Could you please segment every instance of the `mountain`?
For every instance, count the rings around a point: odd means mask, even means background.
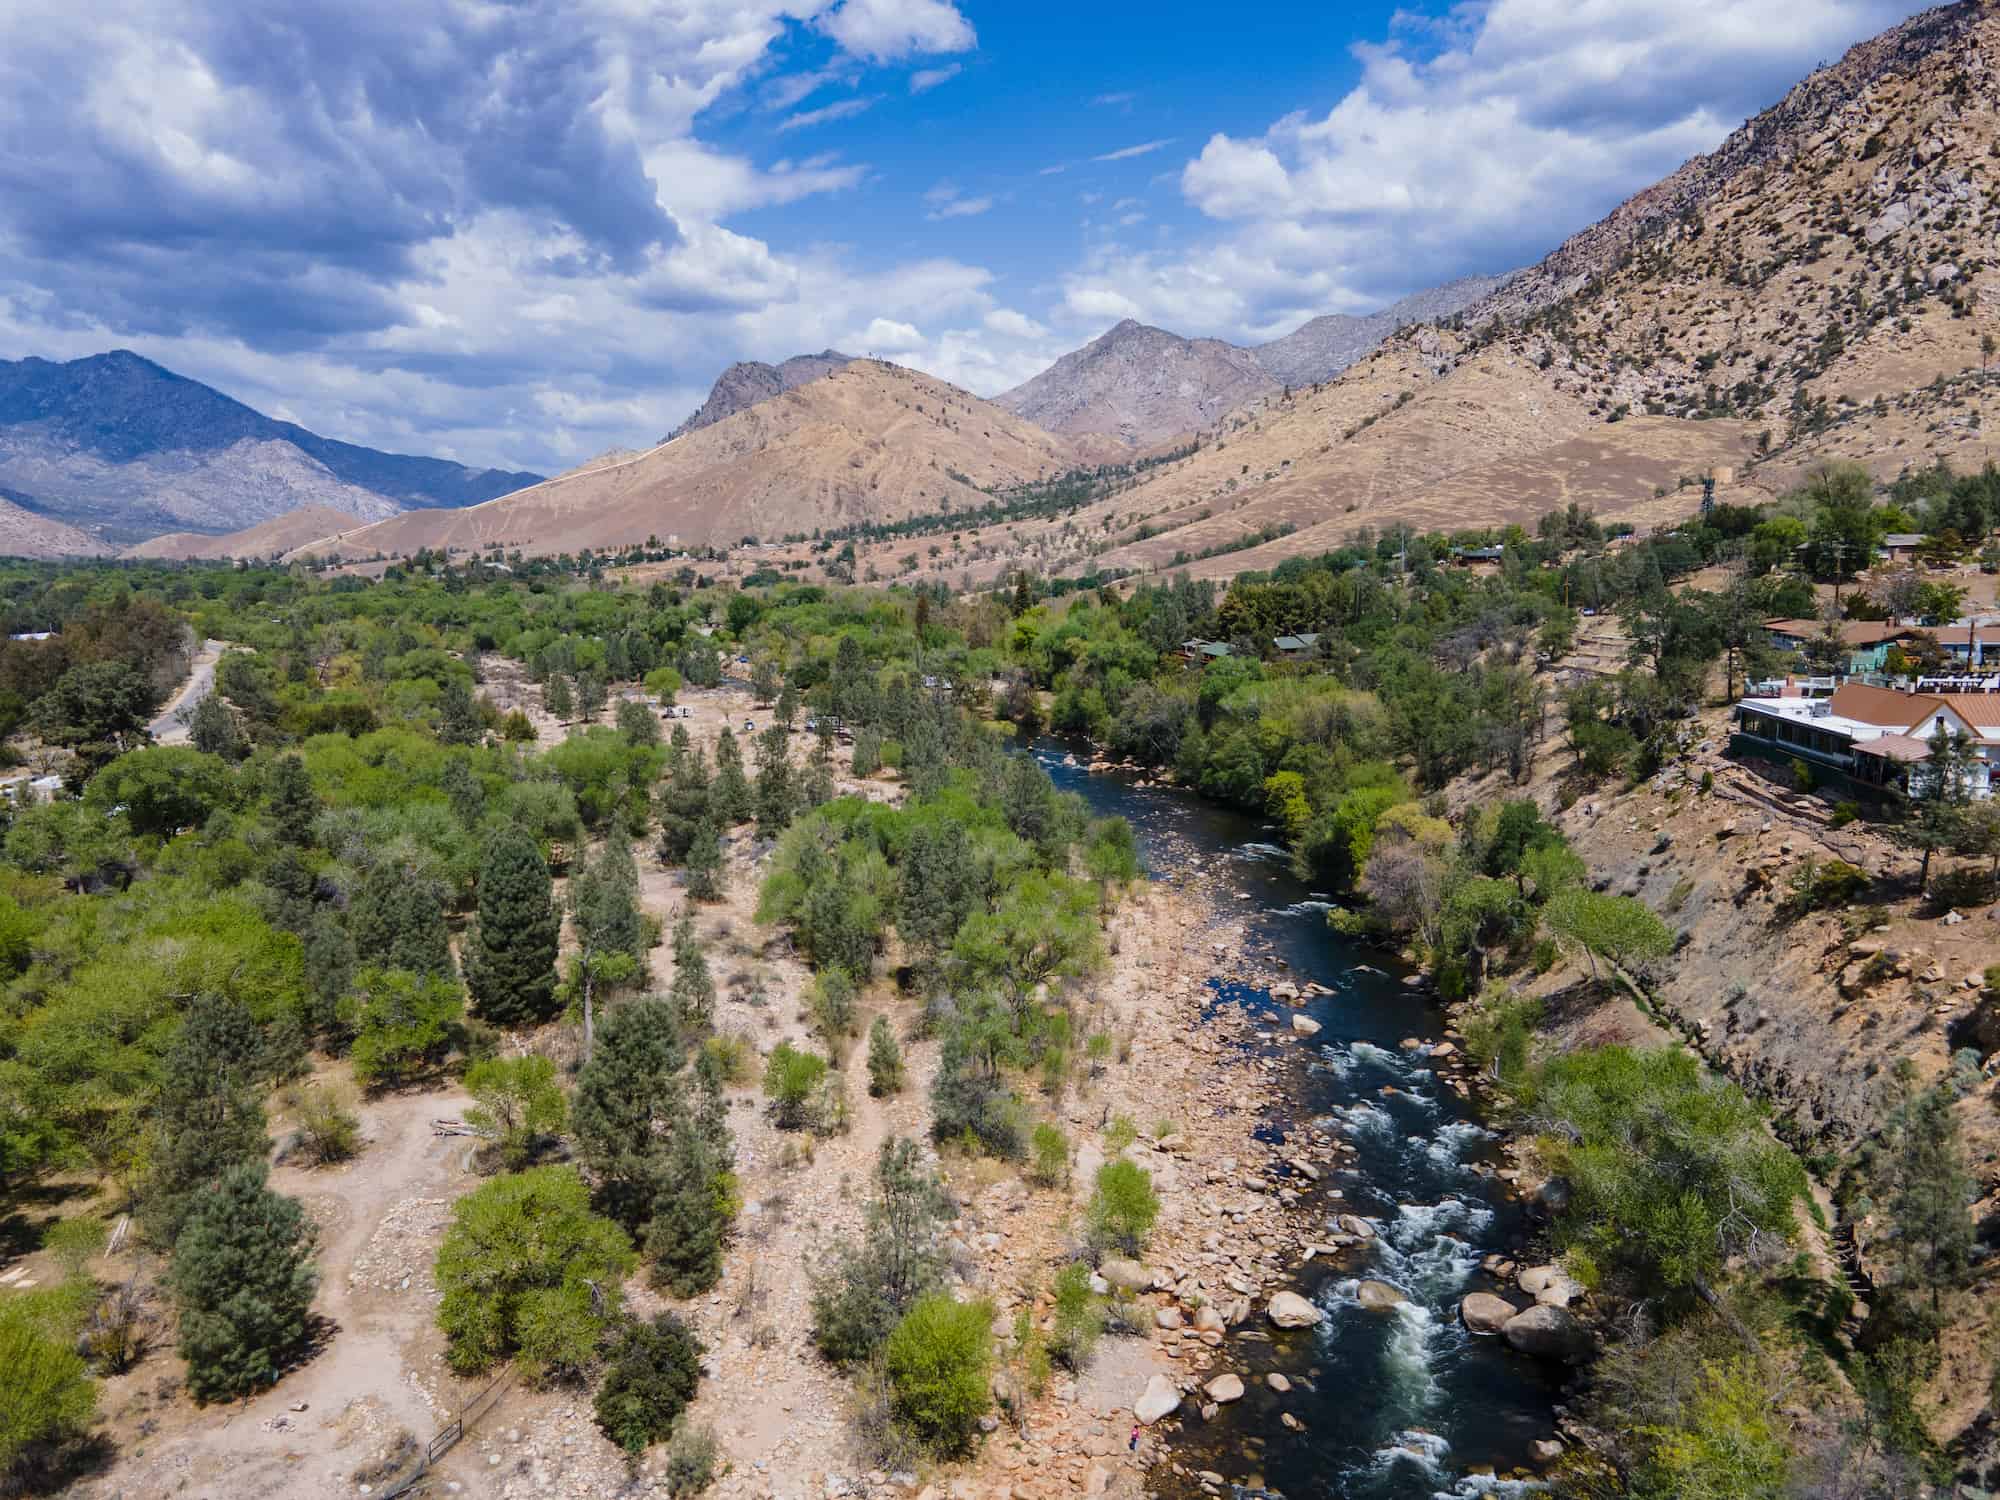
[[[98,538],[17,502],[21,497],[0,489],[0,556],[52,559],[106,555],[111,549]]]
[[[769,539],[991,503],[985,490],[1057,475],[1095,456],[947,383],[891,364],[863,359],[622,462],[596,464],[465,510],[414,510],[300,550],[306,555],[360,558],[432,548],[479,549],[495,545],[541,553],[621,547],[656,537],[674,546],[735,545],[746,537]]]
[[[162,534],[125,549],[120,555],[127,558],[202,559],[264,559],[282,556],[308,544],[366,525],[364,518],[323,506],[307,506],[233,533],[217,535],[184,531]]]
[[[1941,462],[1976,472],[2000,412],[2000,367],[1984,350],[2000,346],[2000,264],[1992,258],[2000,152],[2000,8],[1968,2],[1930,11],[1854,48],[1705,153],[1449,317],[1404,326],[1334,379],[1248,402],[1205,431],[1197,451],[1152,466],[1072,513],[957,538],[983,578],[1024,563],[1047,572],[1119,568],[1225,577],[1329,549],[1392,525],[1444,531],[1524,524],[1572,502],[1641,528],[1675,524],[1695,511],[1700,476],[1718,473],[1723,500],[1769,501],[1826,460],[1859,461],[1882,483]],[[962,568],[949,558],[922,571]]]
[[[1335,314],[1313,319],[1292,333],[1251,349],[1259,364],[1276,382],[1296,387],[1323,381],[1354,364],[1406,324],[1439,322],[1490,296],[1510,278],[1503,276],[1468,277],[1413,294],[1373,314],[1360,317]]]
[[[1401,326],[1446,318],[1493,292],[1505,278],[1473,277],[1421,292],[1368,316],[1329,315],[1315,318],[1288,335],[1259,346],[1241,347],[1216,339],[1190,339],[1128,319],[1018,387],[994,398],[994,402],[1056,433],[1073,437],[1100,433],[1137,448],[1150,448],[1213,426],[1224,414],[1259,398],[1329,379],[1372,351]]]
[[[324,438],[290,422],[276,421],[214,390],[124,350],[62,363],[33,358],[0,363],[0,486],[28,496],[44,512],[125,541],[173,528],[226,532],[315,503],[373,519],[416,505],[463,506],[539,481],[539,474],[472,469],[448,460],[388,453]]]
[[[767,399],[827,375],[851,363],[853,357],[829,349],[817,354],[792,356],[775,366],[753,360],[733,364],[717,379],[705,404],[661,441],[667,442],[722,420]]]
[[[1210,425],[1228,411],[1279,386],[1251,352],[1216,339],[1190,339],[1128,319],[1019,386],[994,398],[995,404],[1063,437],[1103,434],[1135,447],[1147,447]]]

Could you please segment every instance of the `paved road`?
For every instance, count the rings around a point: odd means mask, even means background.
[[[191,712],[213,689],[216,664],[227,643],[208,639],[197,654],[188,678],[148,728],[156,743],[176,744],[188,742],[189,731],[181,716],[185,712]]]

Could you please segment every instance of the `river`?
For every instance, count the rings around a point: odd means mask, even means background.
[[[1247,917],[1248,946],[1263,967],[1281,958],[1299,983],[1316,980],[1334,992],[1314,999],[1306,1012],[1321,1024],[1316,1055],[1273,1131],[1315,1124],[1348,1140],[1359,1152],[1322,1184],[1344,1195],[1322,1200],[1327,1218],[1345,1212],[1368,1219],[1377,1233],[1365,1248],[1303,1266],[1298,1284],[1328,1315],[1316,1332],[1277,1344],[1236,1341],[1249,1392],[1204,1428],[1197,1418],[1174,1452],[1191,1469],[1211,1468],[1242,1489],[1267,1488],[1293,1500],[1414,1500],[1520,1494],[1535,1486],[1496,1477],[1525,1467],[1531,1441],[1551,1435],[1560,1376],[1494,1338],[1468,1335],[1455,1314],[1463,1294],[1492,1286],[1478,1266],[1487,1252],[1518,1250],[1523,1210],[1490,1170],[1497,1160],[1496,1139],[1476,1108],[1434,1078],[1422,1053],[1399,1045],[1408,1038],[1436,1041],[1447,1024],[1437,1007],[1384,970],[1384,956],[1343,939],[1326,924],[1327,904],[1299,884],[1272,827],[1176,790],[1137,786],[1129,775],[1087,772],[1083,748],[1044,739],[1034,753],[1060,788],[1080,793],[1098,815],[1124,815],[1133,825],[1154,878],[1199,871],[1230,915]],[[1364,1311],[1354,1297],[1362,1277],[1390,1282],[1410,1300],[1388,1314]],[[1216,1002],[1278,1013],[1267,992],[1243,984],[1218,984]],[[1258,1377],[1271,1368],[1287,1374],[1296,1388],[1282,1399]],[[1280,1411],[1292,1411],[1303,1430],[1282,1426]]]

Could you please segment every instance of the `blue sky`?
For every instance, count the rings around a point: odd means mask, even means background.
[[[1251,343],[1325,312],[1362,312],[1451,277],[1524,265],[1722,136],[1818,65],[1917,9],[1888,0],[1495,0],[1432,6],[917,0],[238,0],[15,0],[0,13],[0,356],[70,357],[123,345],[334,437],[480,462],[555,470],[614,446],[643,446],[687,415],[726,363],[833,347],[891,357],[993,395],[1126,317]]]

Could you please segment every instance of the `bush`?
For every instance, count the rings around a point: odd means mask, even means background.
[[[1931,905],[1939,911],[1987,906],[1995,900],[1995,881],[1987,870],[1966,866],[1941,872],[1933,878],[1927,895]],[[1861,881],[1865,885],[1865,874]]]
[[[918,1300],[889,1336],[884,1353],[884,1367],[890,1382],[896,1414],[924,1444],[943,1455],[963,1451],[990,1403],[993,1304],[984,1299],[962,1304],[944,1292],[933,1292]]]
[[[677,1499],[700,1494],[712,1485],[716,1477],[720,1445],[713,1430],[706,1426],[681,1426],[675,1432],[667,1447],[661,1471],[669,1493]]]
[[[1117,1249],[1129,1255],[1138,1255],[1158,1216],[1161,1205],[1152,1188],[1150,1173],[1123,1158],[1104,1164],[1097,1173],[1094,1192],[1087,1213],[1087,1232],[1090,1244],[1098,1250]]]
[[[365,972],[356,980],[361,999],[351,1054],[356,1078],[366,1086],[396,1086],[440,1064],[448,1054],[459,1031],[464,1003],[458,985],[438,977],[417,975],[407,971],[374,969]]]
[[[547,1166],[495,1179],[458,1201],[436,1262],[436,1279],[441,1295],[437,1318],[448,1339],[447,1359],[461,1373],[475,1373],[499,1359],[516,1355],[529,1378],[577,1373],[593,1362],[603,1334],[617,1317],[622,1301],[622,1281],[636,1261],[630,1241],[620,1226],[592,1212],[585,1183],[571,1167]]]
[[[335,1084],[323,1083],[304,1086],[292,1092],[291,1105],[298,1122],[298,1145],[308,1159],[317,1165],[326,1165],[346,1160],[355,1154],[359,1146],[360,1120],[351,1107],[351,1093]]]
[[[536,1053],[510,1058],[495,1058],[475,1064],[465,1072],[465,1086],[478,1102],[466,1112],[466,1121],[480,1136],[496,1146],[509,1169],[519,1169],[562,1130],[567,1120],[567,1101],[558,1081],[553,1061]]]
[[[814,1124],[814,1102],[828,1071],[827,1060],[817,1055],[794,1048],[782,1041],[768,1057],[764,1081],[764,1091],[771,1104],[776,1122],[781,1129],[802,1129]]]
[[[1062,1129],[1050,1122],[1038,1123],[1031,1135],[1032,1174],[1036,1180],[1046,1186],[1058,1186],[1069,1177],[1069,1142]]]
[[[755,1054],[749,1038],[739,1031],[711,1035],[703,1041],[702,1050],[711,1059],[719,1082],[731,1086],[738,1086],[748,1083],[752,1076],[752,1060]]]
[[[871,1024],[867,1062],[870,1095],[878,1098],[900,1093],[904,1083],[904,1063],[893,1029],[886,1016],[878,1015]]]
[[[4,1477],[30,1448],[61,1441],[83,1433],[95,1416],[98,1389],[71,1345],[74,1335],[72,1308],[51,1295],[10,1292],[0,1298],[0,1477]]]
[[[1137,1139],[1137,1126],[1130,1116],[1121,1114],[1113,1117],[1104,1130],[1105,1149],[1114,1155],[1120,1154],[1131,1147]]]
[[[809,995],[809,1004],[816,1028],[833,1056],[844,1055],[845,1042],[856,1030],[855,986],[849,971],[835,968],[822,971],[815,977]]]
[[[1089,1268],[1081,1261],[1070,1261],[1058,1275],[1054,1287],[1051,1339],[1051,1353],[1067,1368],[1074,1372],[1082,1372],[1104,1327],[1104,1314],[1101,1299],[1091,1290]]]
[[[683,1411],[697,1390],[703,1346],[674,1312],[662,1312],[649,1323],[633,1323],[620,1332],[611,1349],[608,1369],[596,1395],[594,1409],[598,1425],[609,1439],[633,1455],[672,1435]]]

